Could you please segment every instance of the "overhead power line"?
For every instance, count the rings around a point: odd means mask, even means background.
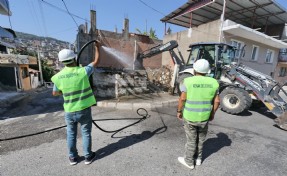
[[[164,16],[165,16],[165,14],[157,10],[151,6],[141,0],[137,0],[146,6],[150,8],[156,12]]]
[[[41,3],[40,0],[38,1],[40,12],[40,13],[42,20],[43,25],[45,34],[45,37],[47,37],[47,32],[46,21],[45,20],[43,8]]]
[[[65,10],[54,5],[50,3],[45,1],[46,0],[42,0],[43,3],[53,8],[58,10],[59,11],[64,12],[62,13],[67,13],[73,16],[74,17],[75,17],[82,20],[87,21],[89,22],[90,21],[79,16],[72,13],[67,12],[67,10]]]
[[[29,6],[30,12],[36,28],[40,29],[36,32],[39,32],[37,33],[43,36],[45,36],[45,32],[42,30],[44,30],[42,24],[41,26],[40,19],[38,17],[36,7],[35,9],[34,3],[37,3],[32,1],[34,0],[26,0]]]
[[[64,0],[62,0],[63,3],[66,9],[66,10],[71,17],[75,23],[77,27],[79,27],[77,23],[69,11]]]

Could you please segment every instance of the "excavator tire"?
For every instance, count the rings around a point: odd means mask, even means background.
[[[230,114],[239,114],[249,109],[252,103],[252,100],[250,96],[247,91],[244,90],[244,89],[232,87],[226,87],[220,94],[220,101],[221,109],[226,112]]]

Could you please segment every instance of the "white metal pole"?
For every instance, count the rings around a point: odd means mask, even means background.
[[[134,43],[135,41],[134,50],[134,60],[133,64],[132,69],[135,70],[135,64],[137,56],[138,51],[137,42],[135,39]]]
[[[41,62],[39,48],[38,44],[37,47],[37,48],[38,62],[40,74],[41,79],[40,80],[41,85],[43,85],[43,76]]]
[[[226,0],[224,0],[223,9],[221,16],[221,24],[220,29],[219,42],[222,42],[223,34],[222,28],[223,28],[224,19],[226,6]]]

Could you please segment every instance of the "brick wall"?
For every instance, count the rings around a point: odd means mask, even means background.
[[[163,71],[170,72],[162,68],[162,54],[157,55],[143,60],[143,65],[145,69],[141,70],[133,70],[133,66],[135,55],[163,43],[161,40],[153,40],[146,36],[145,35],[129,34],[127,39],[123,34],[113,32],[98,30],[97,33],[97,40],[100,40],[103,46],[100,49],[100,59],[97,70],[93,76],[93,87],[96,97],[111,98],[118,98],[122,96],[139,94],[158,91],[166,90],[169,83],[164,77],[170,77]],[[90,46],[82,52],[80,62],[82,65],[86,65],[92,61],[93,51],[94,53],[92,46]],[[78,33],[79,44],[80,48],[92,38],[89,34],[83,33]]]

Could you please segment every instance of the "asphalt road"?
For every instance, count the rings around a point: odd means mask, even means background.
[[[93,149],[97,154],[97,159],[90,165],[85,165],[81,156],[81,162],[74,166],[69,165],[66,148],[65,133],[65,128],[29,137],[0,142],[0,176],[41,176],[45,175],[58,176],[76,175],[127,176],[146,176],[161,175],[172,176],[176,175],[183,176],[187,175],[210,176],[218,175],[235,176],[280,176],[287,175],[287,132],[274,127],[273,116],[263,108],[257,108],[239,116],[229,115],[219,110],[214,120],[210,123],[208,137],[204,144],[203,159],[203,164],[193,170],[189,170],[177,162],[177,157],[184,155],[185,136],[182,124],[176,117],[176,107],[163,107],[153,111],[147,111],[151,116],[147,119],[116,134],[105,133],[94,127],[92,132],[93,140]],[[65,125],[60,98],[52,98],[48,92],[33,97],[19,106],[15,106],[1,116],[7,120],[0,120],[0,127],[1,139],[33,133]],[[97,122],[101,127],[111,130],[120,128],[136,121],[139,117],[135,111],[109,109],[92,107],[93,120],[107,119]],[[81,138],[79,138],[78,143],[79,154],[82,155]]]

